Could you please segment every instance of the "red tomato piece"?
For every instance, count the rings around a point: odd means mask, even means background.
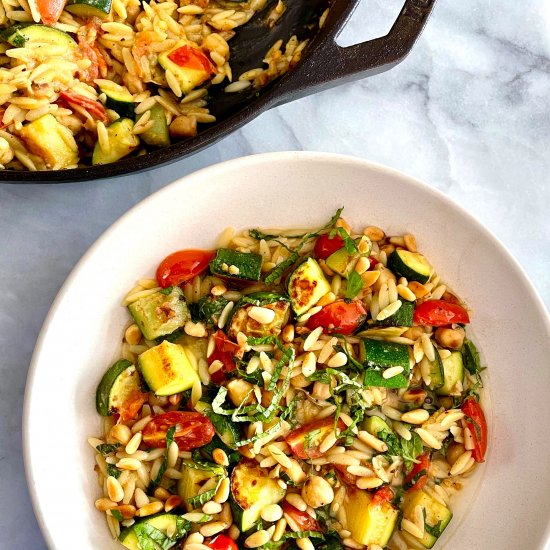
[[[466,416],[466,423],[469,430],[472,435],[474,443],[474,448],[472,451],[472,456],[477,463],[484,462],[484,458],[487,450],[488,442],[488,429],[484,411],[474,397],[468,397],[461,406],[462,411]]]
[[[306,512],[302,512],[293,506],[285,500],[282,504],[282,508],[285,515],[286,513],[297,525],[301,531],[322,531],[320,524]]]
[[[135,418],[140,410],[142,406],[147,400],[147,394],[140,391],[136,390],[126,397],[126,399],[123,404],[119,407],[118,411],[121,422],[126,422]]]
[[[429,453],[425,453],[416,458],[419,462],[415,464],[404,480],[404,489],[414,491],[422,489],[426,483],[428,478],[428,474],[431,462]]]
[[[40,15],[41,21],[46,25],[54,25],[59,19],[64,8],[66,4],[66,0],[36,0],[36,6],[38,11]]]
[[[189,451],[202,446],[210,442],[214,436],[215,432],[214,428],[210,420],[203,414],[196,412],[182,411],[184,412],[170,412],[162,414],[156,416],[146,424],[142,431],[143,437],[143,442],[148,446],[159,448],[166,447],[166,436],[169,428],[176,426],[174,437],[180,451]]]
[[[220,534],[208,542],[205,542],[206,546],[214,550],[239,550],[236,542],[226,535]]]
[[[369,258],[370,265],[368,270],[372,270],[378,263],[380,263],[377,259],[371,256]]]
[[[179,285],[190,280],[201,273],[207,268],[209,263],[215,256],[215,252],[193,249],[188,249],[175,252],[166,257],[159,265],[156,272],[156,278],[159,284],[163,288]]]
[[[323,332],[328,334],[337,333],[345,335],[350,335],[361,326],[366,317],[366,309],[363,303],[358,300],[347,302],[344,300],[338,300],[334,302],[323,306],[321,310],[309,319],[306,326],[312,330],[318,327],[323,327]]]
[[[286,443],[289,445],[293,453],[297,458],[304,459],[320,458],[325,453],[320,451],[320,446],[325,437],[334,429],[334,418],[327,418],[314,421],[290,432],[285,438]],[[344,431],[347,425],[339,418],[337,426],[340,431]]]
[[[340,249],[344,246],[344,241],[338,234],[331,238],[328,234],[324,234],[319,236],[315,244],[314,250],[314,254],[316,258],[322,259],[326,259],[333,253]]]
[[[388,485],[377,490],[372,499],[371,505],[380,505],[386,502],[391,502],[395,496],[393,491]]]
[[[94,118],[103,122],[108,122],[108,117],[105,108],[99,101],[95,101],[79,94],[68,91],[61,91],[58,97],[70,104],[74,104],[82,107]]]
[[[470,322],[468,313],[462,306],[441,300],[428,300],[419,305],[415,308],[413,320],[416,324],[434,326],[446,326],[454,323],[461,324],[466,324]]]
[[[204,71],[210,74],[215,73],[215,67],[205,54],[200,49],[192,47],[188,45],[184,45],[170,53],[168,57],[170,60],[179,66],[195,70]]]
[[[236,365],[233,359],[240,351],[240,347],[226,336],[220,329],[214,334],[215,347],[214,351],[208,359],[209,366],[216,360],[221,360],[223,367],[211,375],[211,381],[219,385],[226,379],[225,374],[236,369]]]

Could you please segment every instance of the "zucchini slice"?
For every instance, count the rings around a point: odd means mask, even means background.
[[[406,493],[401,507],[405,518],[414,522],[414,511],[417,505],[420,505],[424,513],[426,530],[423,539],[419,542],[426,548],[432,548],[437,540],[452,518],[452,512],[446,507],[435,500],[422,490]]]
[[[184,296],[183,291],[178,287],[174,287],[169,294],[160,291],[144,297],[128,305],[128,309],[146,339],[153,340],[167,335],[184,326],[186,322],[190,319],[190,314]]]
[[[364,385],[369,386],[392,388],[403,388],[408,386],[410,367],[408,345],[369,339],[363,339],[360,348],[360,359],[367,368],[364,373]],[[394,366],[399,366],[403,367],[403,372],[386,380],[382,374],[383,370]]]
[[[367,432],[376,437],[378,437],[379,432],[386,432],[392,435],[393,431],[387,423],[381,418],[377,416],[370,416],[363,422],[362,426]]]
[[[188,499],[195,497],[201,492],[201,488],[211,479],[216,478],[225,473],[223,468],[220,466],[218,471],[202,468],[200,468],[196,463],[185,463],[184,461],[181,471],[182,476],[178,482],[178,494],[182,500],[187,511],[189,512],[193,510],[193,506],[188,503]]]
[[[49,26],[38,24],[17,24],[0,32],[0,38],[6,41],[15,47],[23,47],[28,43],[37,43],[62,46],[76,50],[77,44],[69,34],[60,30]]]
[[[69,1],[65,8],[68,12],[81,17],[98,17],[104,19],[108,17],[111,11],[112,0],[69,0]]]
[[[210,270],[212,274],[231,279],[256,282],[260,280],[262,261],[262,256],[255,253],[245,253],[231,249],[221,248],[216,251],[216,256],[210,263]]]
[[[92,157],[92,165],[103,164],[107,164],[112,163],[128,155],[136,149],[139,145],[139,138],[133,134],[134,122],[127,118],[122,118],[117,120],[107,127],[107,131],[109,142],[109,148],[106,152],[102,148],[99,141],[96,142]]]
[[[156,103],[149,109],[150,115],[149,121],[153,121],[153,125],[147,130],[140,135],[140,139],[148,145],[156,147],[166,147],[170,145],[170,141],[169,130],[167,122],[165,110],[159,103]],[[140,117],[141,115],[136,115],[136,119]]]
[[[427,260],[422,254],[402,249],[395,249],[390,255],[388,259],[388,267],[399,276],[404,277],[411,281],[416,281],[423,284],[428,281],[432,271],[432,267]]]
[[[278,336],[283,328],[288,322],[290,315],[289,299],[285,296],[279,294],[267,292],[257,292],[249,295],[239,301],[235,308],[229,324],[228,335],[231,338],[236,339],[238,333],[242,332],[248,337]],[[262,324],[249,316],[250,309],[256,306],[260,306],[274,312],[274,318],[269,324]]]
[[[119,540],[123,546],[131,550],[141,550],[140,539],[142,536],[151,540],[148,536],[150,529],[147,527],[151,527],[159,531],[167,537],[169,532],[171,537],[181,538],[187,533],[183,532],[178,532],[178,524],[181,520],[178,521],[179,516],[175,514],[165,513],[161,513],[146,518],[137,522],[129,528],[122,530],[119,536]]]
[[[195,382],[200,380],[198,375],[191,364],[183,347],[178,344],[174,344],[165,340],[159,345],[151,348],[141,354],[138,359],[139,367],[142,375],[150,389],[160,396],[167,396],[182,392],[192,387]]]
[[[105,106],[110,109],[114,110],[117,114],[124,118],[132,119],[134,116],[134,111],[135,103],[132,95],[126,87],[117,84],[111,81],[102,79],[97,81],[101,93],[105,94],[106,100]]]
[[[442,360],[443,371],[444,375],[444,383],[440,388],[436,390],[436,394],[446,396],[451,395],[457,383],[463,381],[464,373],[463,357],[460,351],[455,351],[448,357]]]
[[[429,390],[437,390],[441,388],[444,384],[444,369],[443,362],[441,358],[438,350],[434,347],[435,356],[435,360],[432,362],[430,362],[430,368],[429,372],[430,376]]]
[[[376,321],[375,326],[383,326],[388,327],[392,326],[399,327],[413,327],[413,316],[415,307],[414,302],[409,302],[403,300],[400,308],[392,315],[381,321]]]
[[[243,533],[250,530],[260,518],[263,507],[280,502],[285,497],[285,490],[279,486],[276,479],[269,478],[266,470],[261,468],[254,460],[242,460],[234,469],[231,476],[231,504],[235,523]]]
[[[368,492],[352,489],[348,489],[344,501],[344,508],[346,513],[347,523],[345,527],[352,533],[352,538],[357,542],[363,545],[377,545],[382,547],[386,546],[392,534],[396,524],[399,513],[399,511],[388,502],[377,504],[371,504],[372,497]]]
[[[332,253],[326,260],[326,264],[330,269],[347,279],[352,272],[353,272],[358,261],[363,256],[369,256],[373,244],[368,241],[368,248],[362,252],[357,251],[351,254],[343,247]],[[356,244],[360,243],[361,239],[356,239]]]
[[[297,316],[303,315],[310,309],[326,294],[332,289],[326,278],[321,268],[315,259],[309,258],[295,269],[289,278],[288,285],[288,293],[290,297],[292,307]]]
[[[96,408],[99,414],[103,416],[108,416],[125,411],[132,412],[128,410],[132,404],[139,409],[146,399],[142,395],[142,384],[140,376],[134,365],[130,362],[126,360],[119,360],[107,370],[99,384],[96,393]]]

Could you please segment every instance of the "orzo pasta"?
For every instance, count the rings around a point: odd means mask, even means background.
[[[176,140],[192,137],[197,134],[197,125],[215,122],[208,106],[208,86],[223,85],[229,93],[264,85],[297,63],[307,42],[292,36],[284,45],[281,39],[258,62],[259,67],[240,76],[232,74],[229,42],[241,26],[262,9],[265,25],[273,25],[284,12],[283,1],[273,7],[264,0],[229,1],[214,0],[0,0],[0,169],[50,170],[113,162],[129,155],[139,155],[149,149],[168,146]]]
[[[452,497],[487,454],[487,426],[480,402],[481,368],[477,349],[467,334],[470,313],[462,300],[444,284],[411,235],[389,235],[371,225],[358,232],[351,228],[338,211],[326,226],[315,231],[269,230],[224,231],[215,251],[183,249],[162,260],[153,279],[141,279],[123,300],[132,320],[124,333],[120,360],[105,372],[96,394],[97,411],[105,417],[103,435],[89,439],[96,452],[97,471],[102,492],[96,503],[113,535],[127,548],[239,549],[393,549],[432,548],[452,518]]]

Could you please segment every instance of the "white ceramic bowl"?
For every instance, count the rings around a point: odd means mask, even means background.
[[[496,550],[542,549],[549,540],[550,496],[550,436],[548,425],[550,418],[550,333],[548,315],[524,273],[500,243],[472,217],[439,192],[397,171],[356,159],[317,153],[278,153],[242,158],[199,171],[161,190],[129,211],[96,242],[75,268],[58,295],[43,328],[32,361],[25,396],[24,421],[24,449],[27,477],[36,513],[49,547],[61,550],[120,548],[110,537],[103,516],[94,509],[93,501],[99,496],[92,451],[85,439],[100,432],[101,423],[94,406],[95,389],[106,367],[116,359],[127,314],[119,304],[125,293],[140,276],[153,275],[157,263],[171,251],[188,247],[212,247],[219,232],[227,226],[314,226],[324,223],[340,205],[345,205],[344,218],[358,227],[373,223],[394,232],[411,231],[440,273],[474,310],[471,327],[488,369],[490,445],[487,460],[454,504],[455,518],[437,548]]]

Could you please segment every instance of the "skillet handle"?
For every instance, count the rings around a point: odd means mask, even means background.
[[[420,35],[437,0],[406,0],[396,20],[387,35],[362,43],[347,47],[340,47],[335,40],[356,6],[362,0],[355,0],[353,9],[344,11],[338,10],[339,1],[334,2],[324,28],[335,29],[320,37],[316,48],[314,43],[307,56],[281,82],[281,87],[276,104],[278,105],[355,80],[383,72],[392,68],[406,57]]]

